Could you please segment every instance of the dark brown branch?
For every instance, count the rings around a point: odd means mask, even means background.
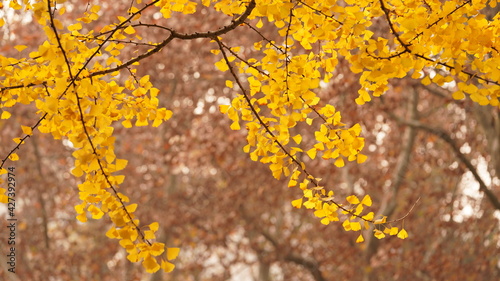
[[[262,39],[278,50],[282,53],[285,54],[285,51],[279,46],[278,46],[273,42],[267,38],[257,29],[251,25],[249,23],[245,22],[246,25],[260,36],[261,36]]]
[[[286,94],[288,98],[289,88],[289,84],[288,80],[289,76],[289,66],[290,60],[288,56],[288,41],[289,33],[291,28],[293,17],[293,8],[291,8],[289,14],[289,20],[284,40],[285,58],[285,81],[284,81],[286,85],[285,96]]]
[[[157,45],[152,43],[136,42],[130,40],[128,41],[120,40],[110,39],[106,41],[108,42],[112,42],[122,44],[126,44],[138,46],[145,46],[154,47]],[[102,44],[103,41],[104,43],[106,39],[102,39],[95,36],[85,36],[79,35],[74,37],[82,41],[98,41],[102,42],[98,44]]]
[[[460,147],[456,143],[451,137],[451,136],[442,129],[429,126],[418,121],[412,120],[402,120],[401,118],[394,116],[399,123],[414,127],[430,133],[438,137],[447,143],[451,148],[456,155],[458,159],[462,162],[473,175],[475,179],[479,184],[479,188],[486,196],[495,209],[500,210],[500,202],[496,195],[490,190],[480,176],[476,168],[472,164],[465,154],[460,151]]]
[[[189,40],[204,38],[213,38],[227,33],[237,28],[241,24],[243,24],[250,14],[255,7],[255,0],[251,0],[244,13],[237,19],[233,21],[228,25],[214,31],[201,32],[201,33],[196,32],[191,34],[179,33],[171,28],[161,27],[171,32],[167,39],[163,40],[162,42],[152,49],[143,54],[120,65],[110,69],[95,72],[91,73],[88,77],[93,77],[95,76],[108,74],[125,68],[160,51],[164,47],[168,44],[174,39]],[[154,26],[152,25],[142,24],[145,26]],[[156,27],[160,26],[154,25]]]
[[[239,60],[245,64],[249,67],[254,69],[260,73],[260,74],[269,78],[275,81],[273,77],[272,79],[269,74],[263,71],[257,67],[253,64],[250,63],[235,52],[228,46],[222,42],[220,42],[223,47],[235,57]]]
[[[25,143],[25,140],[31,136],[29,135],[25,135],[24,137],[20,139],[19,143],[11,150],[1,162],[0,165],[0,169],[2,169],[4,165],[7,160],[16,150],[20,149],[20,146]],[[45,113],[37,122],[36,124],[31,127],[33,133],[35,129],[36,128],[41,124],[42,120],[44,120],[48,114],[49,113]],[[48,91],[47,87],[45,86],[46,92],[47,90],[47,95],[49,94]]]
[[[300,3],[317,13],[321,14],[322,15],[326,18],[329,18],[333,20],[339,24],[342,25],[344,24],[338,20],[337,19],[332,16],[334,15],[328,15],[321,11],[312,7],[306,3],[305,4],[302,0],[298,0],[298,3]]]
[[[382,11],[383,11],[388,24],[391,30],[391,33],[395,36],[397,40],[400,44],[405,50],[407,52],[411,53],[411,51],[409,48],[410,45],[405,43],[400,37],[398,32],[397,32],[391,19],[390,16],[391,11],[386,7],[384,2],[383,0],[379,0],[381,7]]]
[[[160,1],[161,0],[154,0],[135,12],[135,13],[130,14],[130,15],[127,19],[116,26],[106,39],[104,39],[102,43],[100,43],[98,47],[94,53],[88,58],[84,65],[83,65],[75,76],[77,79],[81,73],[87,66],[90,62],[100,51],[103,47],[105,43],[109,41],[114,34],[115,33],[134,18],[136,16],[141,13],[148,8],[152,6],[156,3]],[[86,78],[94,76],[92,74],[87,77]],[[72,81],[73,84],[76,81]]]
[[[320,269],[320,264],[315,260],[292,253],[289,249],[283,257],[285,261],[294,263],[302,266],[310,272],[313,277],[316,281],[326,281],[324,276]],[[280,251],[280,244],[276,238],[268,232],[258,227],[259,232],[272,244],[276,251]]]
[[[170,36],[155,47],[152,49],[143,54],[128,61],[120,65],[113,68],[95,72],[93,72],[87,77],[93,77],[101,75],[105,75],[119,70],[124,69],[135,63],[144,59],[158,52],[175,38],[171,34]]]
[[[326,281],[326,280],[321,271],[319,267],[319,265],[317,261],[293,254],[288,254],[285,256],[285,260],[291,262],[301,265],[309,271],[316,281]]]
[[[500,86],[500,82],[495,81],[484,78],[480,76],[479,77],[477,73],[469,72],[471,71],[462,70],[461,72],[469,76],[469,79],[475,78],[477,80],[484,81],[482,82],[489,83]],[[423,59],[437,64],[445,67],[449,69],[449,70],[453,70],[456,69],[452,66],[446,63],[440,62],[431,58],[429,58],[419,54],[414,54],[415,56]]]
[[[366,51],[368,55],[369,56],[375,59],[380,60],[390,60],[394,58],[399,57],[404,54],[407,53],[409,53],[409,51],[410,50],[406,49],[405,50],[398,52],[389,56],[381,57],[383,56],[377,56],[373,54],[371,54],[367,49]]]

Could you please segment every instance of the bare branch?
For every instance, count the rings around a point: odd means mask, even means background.
[[[447,132],[440,128],[435,128],[428,125],[415,120],[404,120],[396,116],[392,116],[400,123],[406,125],[425,131],[434,135],[438,137],[447,143],[456,155],[459,160],[463,163],[472,174],[477,182],[479,183],[479,188],[486,196],[495,209],[500,210],[500,202],[497,196],[487,186],[480,176],[477,170],[465,154],[460,151],[460,148],[455,141]]]
[[[165,27],[161,27],[171,32],[167,38],[157,45],[152,49],[143,54],[120,65],[110,69],[94,72],[89,75],[89,77],[108,74],[125,68],[158,52],[164,47],[168,44],[174,39],[189,40],[204,38],[213,38],[227,33],[235,29],[247,19],[251,12],[255,7],[255,0],[251,0],[244,13],[237,19],[231,22],[232,23],[217,30],[198,33],[198,32],[193,33],[189,34],[179,33],[173,29]],[[160,27],[156,25],[151,25],[143,24],[145,26],[149,26]]]

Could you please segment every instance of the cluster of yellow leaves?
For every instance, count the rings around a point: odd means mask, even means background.
[[[361,73],[359,95],[355,102],[361,105],[371,100],[371,96],[379,96],[387,91],[389,78],[400,78],[410,75],[414,78],[422,78],[424,84],[434,83],[440,86],[456,80],[458,90],[452,96],[460,100],[467,92],[478,104],[499,106],[500,88],[499,49],[500,19],[498,15],[491,21],[486,20],[484,15],[478,13],[486,4],[495,5],[496,1],[408,1],[390,0],[368,1],[345,1],[344,5],[332,0],[311,1],[256,1],[256,6],[249,17],[256,22],[255,27],[260,28],[267,22],[273,24],[283,39],[280,43],[264,39],[254,44],[254,49],[261,52],[261,59],[242,59],[233,48],[224,47],[233,56],[227,56],[215,65],[222,71],[230,70],[229,63],[238,58],[237,66],[240,73],[246,73],[249,91],[234,98],[230,105],[221,106],[221,112],[226,114],[233,122],[230,128],[240,130],[240,121],[246,122],[248,144],[244,148],[252,160],[268,163],[273,175],[278,179],[283,175],[290,178],[289,186],[297,186],[300,174],[304,177],[300,186],[304,193],[305,207],[317,209],[316,213],[321,215],[323,223],[339,220],[338,211],[368,223],[374,223],[373,215],[361,216],[359,209],[349,210],[340,208],[341,204],[333,201],[333,193],[327,192],[306,169],[305,165],[296,154],[304,152],[313,160],[320,152],[323,159],[332,159],[335,166],[344,167],[344,159],[363,163],[367,157],[359,152],[364,146],[364,139],[360,137],[361,127],[357,124],[347,129],[341,121],[341,115],[332,105],[320,106],[320,100],[313,91],[319,86],[321,80],[327,82],[332,78],[340,55],[349,61],[353,72]],[[302,135],[293,136],[291,132],[300,122],[312,126],[314,118],[320,121],[319,129],[313,130],[316,142],[312,147],[301,147]],[[373,21],[380,18],[385,19],[389,27],[390,38],[377,37],[370,27]],[[241,5],[230,4],[238,1],[219,1],[225,5],[220,10],[229,15],[243,12]],[[397,231],[392,226],[388,233],[403,239],[407,237],[406,230]],[[346,219],[343,224],[346,230],[359,230],[358,224]],[[377,228],[374,233],[377,238],[383,238],[385,232]],[[291,202],[295,207],[302,206],[302,198]],[[475,80],[489,87],[479,87],[474,84]],[[224,50],[219,43],[219,50],[214,50],[215,55]],[[233,88],[233,82],[227,81],[226,86]]]
[[[386,17],[396,35],[392,38],[376,38],[371,35],[358,42],[359,51],[346,54],[346,58],[350,61],[354,72],[362,72],[360,81],[362,86],[357,103],[362,104],[370,100],[370,93],[377,97],[387,90],[387,81],[392,78],[401,78],[409,75],[417,80],[423,76],[422,83],[426,85],[434,83],[440,86],[453,81],[458,85],[452,98],[463,99],[467,93],[472,100],[482,105],[499,106],[500,90],[500,59],[499,52],[500,18],[498,14],[491,20],[487,19],[485,14],[479,13],[488,4],[494,7],[498,2],[485,0],[473,1],[414,1],[357,1],[356,4],[373,18],[379,16]],[[430,66],[434,71],[426,71]]]
[[[336,29],[340,26],[335,20],[327,19],[310,7],[284,1],[260,1],[251,16],[257,18],[266,18],[278,27],[281,37],[290,34],[285,43],[280,45],[275,42],[258,42],[253,46],[256,50],[261,51],[263,56],[261,60],[251,59],[237,63],[239,72],[247,74],[249,91],[233,99],[230,105],[222,105],[219,109],[233,121],[231,129],[240,130],[240,121],[244,121],[248,132],[247,139],[248,144],[244,148],[252,160],[268,164],[275,178],[280,179],[281,176],[289,177],[289,187],[298,185],[303,192],[303,198],[292,201],[293,206],[299,208],[303,205],[307,208],[316,210],[315,214],[322,219],[322,223],[327,224],[332,221],[337,221],[341,212],[363,218],[359,215],[343,207],[333,199],[333,191],[327,191],[307,170],[305,164],[297,154],[304,153],[314,160],[319,154],[325,160],[332,160],[337,167],[344,167],[345,160],[363,163],[367,157],[360,152],[364,146],[364,138],[360,137],[361,127],[358,123],[347,129],[341,121],[341,113],[331,105],[319,106],[320,98],[312,91],[318,88],[321,80],[327,81],[331,77],[337,62],[337,54],[332,45],[322,46],[323,51],[318,53],[312,52],[293,55],[294,44],[299,43],[302,48],[309,50],[314,42],[327,39],[332,40]],[[314,128],[315,143],[308,147],[302,143],[303,135],[291,133],[300,122]],[[228,64],[236,58],[237,48],[226,49],[234,55],[221,60],[215,65],[222,71],[230,70]],[[317,26],[323,24],[328,29],[318,33]],[[225,50],[213,50],[216,55]],[[229,81],[226,85],[233,88],[233,83]],[[258,20],[257,26],[262,25],[262,19]],[[316,127],[314,119],[321,123]],[[290,17],[292,7],[294,16]],[[348,216],[342,218],[348,222]]]
[[[172,116],[172,112],[164,108],[159,108],[158,89],[153,87],[148,76],[138,77],[134,69],[130,70],[128,78],[122,86],[115,77],[119,75],[119,70],[107,75],[93,75],[123,63],[116,57],[124,46],[115,42],[133,33],[126,25],[132,19],[119,17],[119,23],[102,28],[101,34],[108,34],[114,30],[109,38],[103,35],[95,39],[94,45],[77,39],[84,24],[98,19],[99,6],[93,6],[74,24],[65,27],[48,13],[48,1],[25,2],[25,9],[32,10],[38,23],[42,25],[48,39],[25,58],[17,59],[0,56],[0,78],[2,119],[8,119],[10,114],[6,109],[19,103],[26,104],[34,103],[41,118],[37,128],[41,133],[50,133],[56,139],[67,139],[75,149],[73,153],[74,167],[71,172],[76,177],[84,177],[84,182],[78,185],[81,204],[75,206],[78,221],[85,222],[89,217],[100,220],[106,213],[114,224],[109,233],[109,237],[120,239],[120,245],[127,250],[129,260],[136,262],[141,261],[148,272],[155,272],[161,268],[166,271],[171,271],[175,266],[168,261],[175,259],[178,253],[178,248],[166,248],[164,244],[150,241],[156,238],[154,234],[158,228],[157,222],[152,224],[144,232],[134,214],[137,204],[129,204],[126,196],[118,192],[119,186],[124,180],[124,176],[117,173],[126,167],[127,161],[116,157],[114,150],[115,138],[112,134],[118,121],[125,127],[150,125],[157,127]],[[23,134],[32,135],[32,127],[22,126]],[[17,154],[11,153],[10,160],[18,160]],[[26,46],[17,46],[16,48],[21,54]],[[21,146],[22,139],[16,137],[15,142]],[[106,46],[100,43],[111,40]],[[64,6],[58,12],[64,14]],[[132,11],[132,18],[138,18]],[[166,257],[159,256],[166,251]],[[88,36],[94,32],[89,30]],[[56,1],[60,4],[65,1]]]
[[[175,265],[169,262],[177,257],[179,253],[179,248],[166,248],[166,259],[162,258],[160,265],[154,257],[160,256],[165,250],[165,244],[157,242],[152,243],[147,243],[143,240],[139,243],[135,243],[138,239],[137,231],[131,226],[126,224],[126,222],[122,222],[122,225],[120,229],[113,227],[106,232],[106,236],[112,239],[120,239],[120,245],[128,252],[127,259],[134,263],[142,260],[142,263],[148,272],[152,273],[158,271],[161,267],[165,272],[169,272],[174,269]],[[149,230],[144,231],[144,239],[148,240],[152,240],[156,238],[154,233],[158,230],[159,225],[156,221],[148,226]]]

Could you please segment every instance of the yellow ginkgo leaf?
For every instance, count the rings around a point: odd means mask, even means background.
[[[134,203],[135,204],[131,204],[127,206],[126,205],[126,209],[128,213],[132,213],[136,211],[134,210],[136,210],[138,205]]]
[[[158,222],[154,222],[150,224],[149,227],[152,231],[156,232],[159,228],[159,224]]]
[[[148,273],[153,273],[159,270],[160,269],[160,265],[157,262],[155,258],[154,258],[150,255],[149,255],[143,260],[142,264]]]
[[[132,262],[136,262],[139,261],[139,257],[137,253],[138,252],[131,252],[131,254],[130,252],[128,256],[127,254],[127,259]]]
[[[465,98],[465,94],[461,91],[457,91],[453,93],[452,96],[455,100],[460,100]]]
[[[357,163],[360,164],[364,163],[367,159],[368,157],[366,155],[362,154],[358,153],[360,154],[357,154]]]
[[[79,177],[83,175],[83,171],[80,166],[78,166],[76,167],[71,170],[71,174],[75,176],[75,177]]]
[[[402,239],[406,239],[408,236],[408,234],[406,230],[405,229],[401,229],[397,235],[398,238]]]
[[[21,126],[23,133],[27,135],[32,135],[33,131],[32,133],[32,128],[28,126]]]
[[[116,171],[122,170],[127,166],[128,162],[128,160],[122,159],[116,159]]]
[[[338,157],[334,163],[335,166],[340,167],[338,168],[344,167],[345,164],[343,158],[339,157],[339,159]]]
[[[372,205],[372,201],[370,196],[368,194],[364,196],[361,202],[361,204],[365,205],[366,206],[370,206]]]
[[[169,272],[173,271],[173,270],[175,267],[175,265],[167,261],[163,261],[162,259],[161,266],[161,267],[163,271],[168,273]]]
[[[154,243],[149,248],[149,252],[154,256],[158,256],[162,254],[165,250],[165,244],[163,243],[156,242]]]
[[[230,105],[219,105],[219,111],[224,114],[226,114],[228,111],[230,107]]]
[[[81,213],[83,214],[79,214],[76,218],[81,222],[85,222],[87,221],[87,217],[85,213]]]
[[[17,45],[13,47],[18,51],[19,52],[20,52],[27,48],[27,46],[25,45]]]
[[[351,229],[351,224],[349,220],[345,220],[342,225],[344,227],[345,231],[350,231]]]
[[[293,207],[297,208],[301,208],[302,204],[302,198],[294,200],[291,203]]]
[[[124,29],[124,32],[128,34],[132,34],[135,33],[135,29],[131,26],[128,26],[128,27]]]
[[[221,60],[215,63],[216,68],[223,72],[227,71],[229,69],[228,65],[227,65],[225,60]]]
[[[398,229],[399,231],[398,227],[391,227],[390,230],[389,234],[391,235],[395,235],[398,234]]]
[[[364,237],[360,234],[357,239],[356,242],[356,243],[360,243],[364,242]]]
[[[241,128],[239,122],[235,121],[230,125],[230,128],[233,130],[240,130]]]
[[[374,217],[374,213],[373,212],[369,212],[369,213],[365,215],[362,217],[363,219],[368,221],[372,221]]]
[[[375,224],[382,224],[386,223],[386,221],[387,217],[384,216],[383,218],[375,220],[374,223]]]
[[[147,231],[144,231],[144,235],[145,239],[150,240],[156,239],[156,236],[153,231],[149,230],[145,230]]]
[[[351,195],[347,197],[346,200],[351,204],[359,204],[360,202],[357,196],[353,195]]]
[[[360,222],[351,222],[350,225],[352,231],[357,231],[361,230],[361,226]]]
[[[115,227],[111,227],[106,233],[106,235],[108,238],[115,239],[120,238],[120,236],[118,232]]]
[[[296,144],[300,144],[302,140],[302,136],[299,134],[293,137],[292,138]]]
[[[8,203],[9,197],[7,196],[2,192],[0,192],[0,203]]]
[[[176,259],[180,252],[180,248],[168,248],[167,251],[167,258],[168,260],[172,260]]]
[[[262,18],[261,20],[260,18],[256,25],[257,28],[262,28],[263,26]]]
[[[379,239],[381,239],[385,237],[386,235],[381,231],[377,229],[375,230],[374,231],[374,236]]]
[[[3,111],[0,117],[0,119],[9,119],[11,117],[11,113],[7,111]]]
[[[10,160],[13,161],[17,161],[19,160],[19,156],[15,153],[11,153],[9,157]]]
[[[317,149],[316,148],[312,148],[307,151],[306,152],[308,156],[312,159],[315,159],[317,153]]]
[[[125,128],[131,128],[132,126],[131,120],[129,119],[127,119],[121,122],[122,124]]]

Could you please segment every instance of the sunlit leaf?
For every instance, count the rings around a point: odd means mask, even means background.
[[[347,197],[346,200],[351,204],[359,204],[360,202],[357,196],[353,195],[351,195]]]
[[[402,239],[406,239],[408,236],[408,234],[406,230],[405,229],[401,229],[397,235],[398,238]]]
[[[173,260],[177,258],[180,252],[180,248],[168,248],[167,251],[167,259],[169,260]]]
[[[372,201],[370,196],[368,194],[364,196],[361,202],[361,204],[365,205],[366,206],[370,206],[372,205]]]
[[[356,240],[356,243],[360,243],[364,242],[364,237],[360,234]]]
[[[291,203],[293,207],[297,208],[301,208],[302,204],[302,198],[294,200]]]

